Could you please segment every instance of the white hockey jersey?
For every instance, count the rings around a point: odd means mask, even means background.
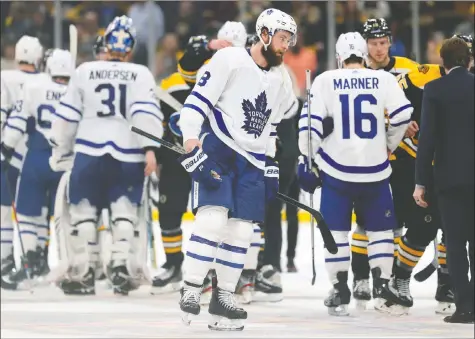
[[[388,158],[388,150],[394,151],[402,139],[410,121],[413,109],[393,75],[387,72],[367,69],[340,69],[325,72],[316,78],[311,89],[311,101],[310,106],[312,151],[321,170],[338,179],[350,182],[376,182],[388,178],[391,173],[391,167]],[[299,122],[299,147],[302,154],[308,155],[308,107],[305,103]],[[322,141],[323,131],[322,121],[326,117],[333,117],[334,131]],[[386,124],[385,109],[388,113],[389,125],[386,133]]]
[[[104,61],[91,61],[79,66],[71,79],[66,93],[63,97],[53,119],[52,136],[61,153],[65,154],[72,151],[94,156],[109,154],[117,160],[125,162],[140,162],[144,161],[143,147],[149,146],[160,147],[157,143],[132,132],[129,128],[133,125],[159,137],[163,136],[162,114],[159,107],[155,93],[155,82],[153,76],[147,68],[141,65],[126,62]]]
[[[5,129],[3,137],[3,142],[10,147],[16,147],[27,131],[27,121],[30,117],[34,118],[35,123],[34,131],[29,131],[29,135],[27,143],[28,149],[50,149],[51,147],[48,142],[50,136],[51,126],[51,122],[60,100],[66,91],[68,85],[55,82],[49,77],[45,77],[38,81],[24,84],[21,99],[23,103],[20,110],[16,110],[10,114],[7,123],[15,126],[15,129]]]
[[[291,80],[283,65],[274,67],[267,71],[262,69],[254,62],[247,49],[239,47],[227,47],[216,52],[209,62],[199,71],[202,75],[185,102],[180,114],[180,127],[183,134],[183,140],[197,139],[201,130],[202,123],[208,118],[211,126],[217,137],[235,151],[244,156],[250,163],[259,168],[264,169],[266,155],[273,157],[275,153],[276,129],[283,116],[289,112],[298,109],[298,102],[292,90]]]
[[[19,132],[19,126],[26,122],[20,117],[10,119],[6,118],[15,111],[21,111],[23,106],[22,96],[23,86],[28,83],[29,84],[40,82],[50,78],[46,73],[31,72],[27,72],[19,70],[5,70],[1,72],[1,109],[2,141],[4,132],[8,130]],[[26,150],[27,135],[23,135],[16,145],[14,153],[11,161],[11,165],[21,170],[21,166]]]

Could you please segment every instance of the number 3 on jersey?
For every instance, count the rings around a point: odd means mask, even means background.
[[[108,112],[98,111],[97,116],[101,117],[105,117],[112,116],[116,114],[116,90],[115,86],[109,83],[105,83],[103,84],[99,84],[95,89],[95,93],[106,93],[106,98],[101,101],[102,104],[108,107]],[[118,84],[119,98],[119,113],[125,117],[126,111],[126,91],[127,89],[125,84]]]
[[[353,105],[354,134],[362,139],[373,139],[377,134],[377,120],[374,113],[362,112],[362,107],[363,103],[369,103],[369,105],[376,105],[378,100],[371,94],[360,94],[354,98],[352,107]],[[342,113],[342,119],[343,139],[350,139],[350,100],[348,94],[340,94],[340,98]],[[363,130],[363,121],[368,121],[365,125],[365,130]]]
[[[211,75],[209,71],[206,71],[202,76],[199,81],[198,84],[198,85],[202,87],[206,85],[207,81],[210,79]]]

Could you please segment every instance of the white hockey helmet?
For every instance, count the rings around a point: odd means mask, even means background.
[[[20,38],[16,44],[15,49],[15,60],[18,62],[23,62],[29,64],[35,65],[35,67],[39,67],[43,54],[43,48],[38,38],[25,35]]]
[[[245,26],[240,22],[232,21],[228,21],[219,29],[217,36],[218,39],[222,39],[232,43],[236,47],[245,47],[247,39],[247,35]]]
[[[343,62],[349,58],[353,55],[362,58],[366,61],[368,54],[367,43],[360,33],[356,32],[348,32],[340,35],[336,43],[336,57],[338,61],[338,67],[341,68],[343,67]]]
[[[289,46],[295,46],[297,39],[297,26],[295,21],[293,17],[284,12],[277,9],[270,8],[263,11],[259,16],[256,22],[256,32],[260,40],[264,45],[265,49],[271,44],[272,38],[278,30],[282,30],[290,32],[292,36]],[[268,31],[270,37],[269,41],[266,45],[261,37],[262,31],[265,27]]]
[[[50,77],[71,77],[73,73],[75,68],[73,59],[71,54],[68,50],[55,49],[51,55],[47,60],[46,65],[46,72],[52,76]]]

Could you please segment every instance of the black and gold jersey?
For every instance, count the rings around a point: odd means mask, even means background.
[[[412,119],[414,121],[420,126],[423,92],[424,86],[431,81],[439,78],[445,74],[445,70],[442,66],[435,64],[426,64],[418,66],[417,70],[405,74],[401,74],[397,77],[399,85],[404,91],[406,96],[414,108]],[[409,155],[416,158],[418,139],[417,135],[411,138],[406,138],[403,140],[394,154],[396,158]]]
[[[195,36],[191,37],[184,52],[183,56],[179,59],[178,64],[178,71],[182,76],[186,82],[193,84],[196,82],[196,78],[198,70],[205,64],[207,63],[214,53],[215,52],[207,48],[209,42],[206,36]]]

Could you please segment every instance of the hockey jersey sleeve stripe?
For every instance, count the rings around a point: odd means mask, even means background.
[[[207,105],[212,112],[214,108],[214,107],[209,100],[199,93],[195,91],[193,91],[189,94],[197,98]]]
[[[142,110],[138,110],[134,111],[131,115],[132,118],[135,114],[146,114],[151,115],[157,119],[161,122],[164,121],[158,116],[157,115],[157,114],[147,111],[143,110]]]
[[[412,105],[411,104],[407,104],[403,106],[395,110],[395,111],[390,114],[389,115],[389,119],[391,119],[399,113],[409,108],[412,108]]]
[[[26,132],[24,131],[18,127],[11,125],[8,121],[6,124],[5,122],[4,128],[9,128],[16,131],[21,132],[19,133],[23,134]]]
[[[161,111],[160,107],[155,103],[154,102],[142,101],[137,101],[133,103],[132,103],[130,107],[132,108],[135,105],[150,105],[157,109],[157,110]]]
[[[184,104],[184,106],[183,107],[192,109],[199,113],[203,118],[206,118],[206,115],[203,110],[199,107],[193,104]]]
[[[324,161],[337,170],[341,172],[355,174],[371,174],[378,173],[386,169],[390,164],[388,158],[382,163],[377,165],[369,166],[350,166],[339,164],[320,148],[318,153]]]
[[[277,132],[271,132],[270,134],[270,138],[271,137],[277,136]]]
[[[311,119],[317,120],[321,122],[323,122],[323,119],[320,117],[316,115],[311,114],[311,116],[310,114]],[[306,113],[300,115],[300,119],[298,120],[307,119],[308,119],[308,117]]]
[[[68,122],[75,123],[79,123],[79,120],[72,119],[66,118],[66,117],[62,115],[57,112],[52,112],[51,114],[58,117],[63,120],[67,121]]]
[[[60,106],[64,106],[64,107],[68,108],[73,111],[80,115],[82,118],[82,114],[80,110],[70,105],[63,102],[60,102]]]
[[[391,123],[391,126],[395,127],[400,126],[405,124],[409,124],[411,120],[411,117],[410,119],[397,123]]]
[[[8,115],[8,110],[1,108],[0,107],[0,111]]]
[[[323,135],[316,129],[317,128],[311,127],[311,131],[317,134],[320,138],[321,139],[323,139]],[[299,132],[306,132],[308,131],[308,127],[306,126],[299,128]]]
[[[10,116],[9,119],[10,121],[15,119],[24,120],[22,121],[27,122],[27,119],[23,117],[19,116]]]
[[[126,149],[122,148],[117,145],[112,141],[110,141],[103,143],[94,143],[90,141],[78,138],[77,140],[76,138],[76,144],[82,145],[93,148],[97,149],[106,148],[104,147],[109,146],[111,147],[117,151],[124,154],[142,154],[144,153],[142,149]]]

